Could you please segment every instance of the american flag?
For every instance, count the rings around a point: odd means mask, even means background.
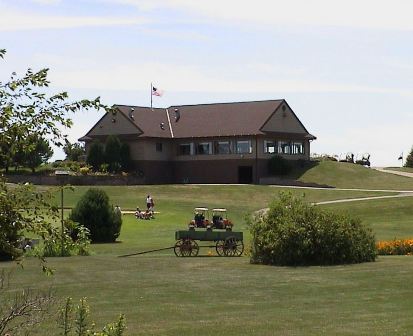
[[[155,96],[161,97],[163,94],[163,90],[161,90],[155,87],[152,87],[152,95]]]

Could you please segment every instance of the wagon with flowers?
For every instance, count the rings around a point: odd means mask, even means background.
[[[233,257],[237,256],[241,256],[244,250],[243,237],[243,232],[226,231],[210,230],[212,229],[202,230],[188,229],[190,230],[180,230],[175,232],[175,239],[177,240],[174,246],[174,252],[176,256],[183,257],[190,257],[197,256],[201,247],[215,248],[216,252],[219,256]],[[213,245],[200,246],[197,242],[213,242]]]

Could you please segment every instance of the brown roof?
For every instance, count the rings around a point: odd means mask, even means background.
[[[260,130],[263,126],[281,105],[286,100],[275,100],[244,102],[191,105],[172,106],[166,109],[162,108],[155,108],[151,110],[149,107],[130,106],[122,105],[115,105],[124,116],[137,126],[137,136],[142,131],[139,137],[176,138],[209,137],[253,135],[257,135],[266,134]],[[179,110],[179,120],[176,120],[175,108]],[[302,134],[315,138],[307,132]],[[168,115],[169,113],[170,125],[169,127]]]
[[[170,138],[171,134],[169,126],[167,117],[166,110],[162,108],[153,108],[152,110],[148,107],[131,106],[119,105],[115,105],[118,109],[121,112],[143,131],[143,134],[140,136],[149,137]],[[130,118],[130,114],[133,115],[133,119]],[[163,129],[161,128],[161,124],[163,125]]]
[[[264,134],[259,130],[281,104],[284,100],[272,100],[270,101],[226,103],[176,106],[172,106],[168,109],[171,117],[171,123],[173,131],[175,137],[180,138],[199,137],[222,136],[249,135]],[[180,114],[179,122],[175,122],[175,117],[174,109],[178,109]]]

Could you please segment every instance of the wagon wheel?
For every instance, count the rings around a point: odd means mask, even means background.
[[[199,247],[196,241],[195,241],[191,239],[182,239],[177,241],[174,247],[174,252],[176,256],[184,257],[197,256],[199,251]]]
[[[234,237],[229,237],[225,239],[223,246],[223,251],[225,256],[231,256],[229,257],[237,256],[241,256],[244,250],[244,246],[243,241],[239,240],[238,240]]]
[[[215,246],[217,254],[219,255],[217,256],[222,256],[226,255],[224,254],[225,246],[225,242],[223,240],[219,240],[216,242],[216,246]]]

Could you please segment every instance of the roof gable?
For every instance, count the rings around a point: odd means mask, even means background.
[[[126,117],[121,113],[114,111],[113,113],[107,112],[102,117],[93,127],[86,135],[86,137],[100,136],[115,135],[129,135],[134,134],[138,135],[142,133],[142,130],[134,123]]]
[[[297,133],[308,133],[306,129],[286,102],[282,103],[277,109],[263,125],[260,129],[264,132],[274,132]]]

